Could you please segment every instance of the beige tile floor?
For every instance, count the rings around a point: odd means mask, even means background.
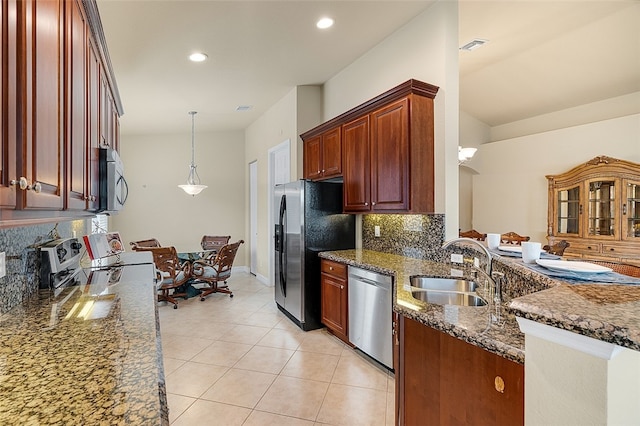
[[[394,376],[322,329],[304,333],[279,311],[274,302],[273,287],[265,286],[248,273],[235,273],[228,282],[235,295],[212,294],[202,303],[198,297],[180,301],[177,311],[162,302],[159,306],[162,346],[171,425],[181,426],[192,425],[361,425],[384,426],[394,424]]]

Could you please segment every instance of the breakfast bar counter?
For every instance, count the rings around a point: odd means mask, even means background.
[[[98,425],[168,425],[168,417],[159,331],[156,312],[156,296],[152,264],[137,264],[108,270],[101,280],[87,284],[77,284],[57,291],[44,290],[0,317],[0,424],[65,425],[69,424]],[[148,280],[122,279],[130,272],[129,276],[147,276]]]
[[[320,253],[320,257],[388,275],[395,277],[394,311],[513,361],[524,363],[524,336],[516,320],[517,316],[630,349],[640,351],[640,285],[624,285],[593,283],[575,283],[542,274],[525,266],[520,259],[494,255],[493,268],[505,274],[503,290],[503,303],[499,306],[468,307],[425,303],[412,297],[409,285],[409,277],[415,275],[427,275],[435,277],[450,277],[453,265],[367,250],[356,249]]]
[[[393,276],[395,288],[393,302],[394,311],[419,322],[518,363],[524,363],[524,336],[520,331],[514,315],[502,306],[497,307],[490,303],[481,307],[474,307],[430,304],[413,298],[409,286],[409,277],[415,275],[427,275],[437,277],[450,277],[452,265],[373,251],[356,249],[326,252],[321,252],[319,257]]]

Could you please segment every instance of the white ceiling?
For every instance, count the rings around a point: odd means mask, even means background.
[[[190,1],[184,0],[153,1],[97,0],[125,115],[121,119],[122,134],[183,133],[191,128],[188,111],[197,110],[196,131],[244,129],[295,86],[323,83],[396,30],[429,7],[434,1],[315,1],[309,0],[267,1]],[[640,91],[640,2],[611,0],[529,1],[497,1],[465,0],[460,3],[460,46],[473,38],[485,38],[491,41],[479,50],[460,53],[460,109],[493,126],[603,99]],[[331,30],[319,31],[315,26],[316,19],[328,14],[337,21]],[[186,56],[196,50],[207,52],[209,61],[199,64],[191,63]],[[236,107],[247,105],[254,107],[249,111],[237,112]]]

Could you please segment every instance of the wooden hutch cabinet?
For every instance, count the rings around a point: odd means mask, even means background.
[[[603,156],[599,156],[562,174],[546,176],[549,186],[548,217],[548,235],[549,245],[561,240],[567,240],[571,245],[563,252],[566,257],[597,259],[640,265],[640,164]]]
[[[343,206],[346,213],[386,212],[391,213],[432,213],[434,209],[434,128],[433,103],[438,87],[415,80],[410,80],[301,135],[305,145],[304,153],[305,177],[313,179],[328,177],[317,173],[313,175],[307,173],[312,167],[306,164],[316,164],[319,150],[319,136],[341,127],[341,148],[343,187]],[[325,159],[324,170],[328,170]],[[315,171],[323,169],[315,166]]]

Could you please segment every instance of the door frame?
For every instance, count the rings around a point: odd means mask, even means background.
[[[249,206],[250,214],[249,235],[250,257],[250,264],[249,271],[253,276],[257,276],[258,252],[258,183],[257,177],[258,167],[257,159],[249,163],[249,182],[250,186],[249,191]]]

